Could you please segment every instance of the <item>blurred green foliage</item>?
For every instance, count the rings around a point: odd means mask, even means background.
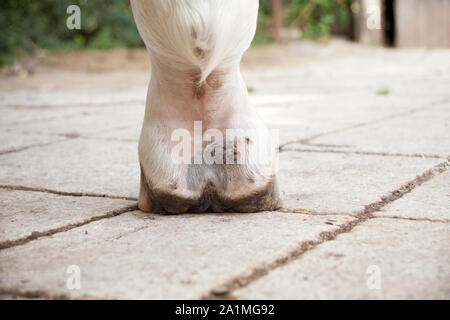
[[[120,0],[0,0],[0,7],[0,56],[0,65],[9,64],[13,62],[15,55],[22,53],[32,53],[38,48],[44,48],[48,49],[61,48],[73,49],[86,48],[109,49],[115,47],[138,47],[143,45],[136,28],[131,11],[129,1]],[[66,12],[68,6],[74,4],[79,5],[81,9],[81,30],[69,30],[66,25],[66,21],[69,16]]]
[[[331,33],[349,33],[351,26],[352,13],[350,8],[353,0],[283,0],[283,13],[285,26],[299,28],[302,32],[302,37],[315,40],[329,37]],[[271,12],[271,0],[260,0],[260,8],[258,28],[255,38],[254,44],[264,43],[271,39],[270,32],[271,20],[270,22]]]
[[[300,28],[303,32],[303,37],[313,39],[318,39],[327,37],[334,31],[342,31],[346,29],[351,22],[352,17],[351,8],[352,0],[290,0],[288,5],[288,11],[286,17],[286,24]]]
[[[0,9],[0,66],[13,63],[16,54],[27,53],[32,53],[38,48],[52,49],[56,48],[69,49],[89,48],[102,49],[107,49],[115,47],[139,47],[143,45],[136,28],[131,11],[129,1],[125,0],[0,0]],[[315,39],[326,37],[340,24],[348,24],[351,18],[350,9],[350,0],[284,0],[284,7],[285,25],[299,27],[303,32],[304,37]],[[271,0],[260,0],[260,11],[257,32],[253,43],[258,44],[270,41],[271,11]],[[79,5],[81,9],[81,30],[70,30],[66,27],[67,7],[73,4]]]
[[[253,45],[263,44],[270,41],[271,37],[270,33],[271,23],[271,0],[259,0],[259,11],[257,28],[255,36],[253,41]]]

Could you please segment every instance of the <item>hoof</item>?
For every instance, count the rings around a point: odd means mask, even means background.
[[[196,198],[184,198],[167,192],[154,189],[141,170],[141,181],[138,207],[144,212],[176,214],[189,212],[194,213],[212,212],[217,213],[230,212],[245,213],[265,211],[273,211],[281,208],[281,202],[276,177],[274,177],[261,189],[252,191],[247,195],[237,198],[225,197],[218,192],[216,187],[209,182],[203,189],[200,196]]]

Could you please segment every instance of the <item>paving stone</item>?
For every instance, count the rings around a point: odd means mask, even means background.
[[[280,141],[281,144],[298,140],[309,138],[316,135],[351,127],[394,116],[400,113],[404,113],[415,108],[421,108],[430,105],[429,100],[419,99],[413,103],[409,103],[409,97],[400,97],[390,98],[386,101],[384,97],[375,96],[368,99],[366,94],[342,94],[333,96],[325,96],[319,98],[281,104],[260,105],[256,106],[258,111],[270,129],[279,129]],[[279,94],[280,100],[285,95]]]
[[[46,134],[37,134],[23,133],[13,132],[6,130],[0,130],[0,154],[5,153],[11,152],[34,146],[46,144],[64,140],[65,138],[61,136],[50,135]]]
[[[68,225],[82,222],[90,218],[129,206],[135,205],[136,202],[117,199],[113,199],[92,197],[83,197],[63,196],[42,192],[20,191],[16,190],[0,189],[0,242],[11,241],[29,236],[34,232],[42,232]]]
[[[43,300],[45,299],[32,298],[24,297],[19,295],[7,294],[0,294],[0,300]]]
[[[435,102],[450,98],[448,91],[449,75],[448,52],[440,50],[431,52],[409,51],[388,52],[381,50],[376,52],[372,47],[370,52],[363,50],[357,54],[353,48],[344,54],[329,56],[325,63],[311,63],[300,67],[284,68],[271,68],[268,64],[264,70],[260,69],[244,71],[244,75],[249,85],[254,91],[251,95],[254,101],[269,108],[266,120],[281,129],[281,143],[285,142],[304,139],[316,134],[327,132],[341,128],[382,118],[412,109],[428,106]],[[292,112],[281,109],[287,106],[296,106],[298,110]],[[298,55],[304,55],[304,51],[298,51]],[[376,94],[385,90],[386,94]]]
[[[18,124],[31,123],[35,123],[39,121],[46,121],[54,119],[64,119],[68,117],[80,115],[87,115],[96,111],[99,110],[99,107],[77,107],[55,108],[37,108],[33,109],[27,108],[18,108],[0,107],[0,126],[4,129],[6,128],[11,129]]]
[[[140,128],[144,117],[144,104],[128,104],[111,107],[96,107],[94,112],[78,116],[68,117],[62,119],[58,118],[40,122],[21,124],[13,127],[15,131],[29,133],[42,133],[60,135],[95,137],[97,133],[104,131],[111,131],[118,130],[129,127]]]
[[[79,72],[72,70],[67,71],[63,70],[57,70],[54,72],[43,72],[33,76],[23,79],[12,77],[7,81],[3,81],[0,85],[0,105],[9,105],[23,107],[36,107],[40,108],[44,106],[58,107],[65,106],[84,105],[89,104],[94,105],[135,101],[145,101],[148,82],[149,80],[150,70],[143,72],[124,71],[116,72]]]
[[[349,154],[310,152],[281,152],[279,158],[279,175],[280,185],[283,195],[283,206],[290,209],[302,209],[322,212],[343,213],[349,213],[362,210],[364,206],[377,201],[384,195],[399,188],[404,184],[414,179],[418,175],[440,163],[443,159],[434,159],[403,157],[365,156]]]
[[[142,119],[138,125],[122,127],[117,128],[103,131],[95,134],[95,137],[104,139],[113,140],[137,142],[139,141],[142,125]]]
[[[65,139],[65,138],[82,136],[91,137],[98,137],[99,132],[114,132],[129,127],[139,131],[141,126],[144,110],[143,105],[130,104],[111,107],[83,107],[48,109],[20,109],[0,108],[1,122],[2,126],[0,142],[0,152],[7,152],[41,144],[45,144]]]
[[[438,175],[429,181],[426,182],[418,188],[414,189],[411,193],[405,195],[402,198],[387,206],[381,211],[376,214],[380,216],[392,216],[405,218],[420,219],[450,220],[450,172],[448,169],[447,171]]]
[[[334,229],[354,218],[341,216],[314,216],[276,212],[249,214],[205,214],[173,216],[160,216],[135,212],[123,214],[114,218],[101,220],[48,238],[0,251],[0,289],[43,290],[51,294],[63,294],[72,297],[90,296],[109,298],[135,298],[166,299],[197,298],[207,293],[211,286],[268,261],[284,255],[295,246],[304,241],[316,239],[320,232]],[[67,290],[66,283],[68,276],[66,272],[69,265],[78,265],[81,271],[81,290]],[[331,220],[333,225],[327,224]]]
[[[389,101],[394,96],[398,95],[409,96],[412,103],[417,100],[425,101],[431,97],[448,97],[448,82],[450,78],[447,71],[450,67],[442,65],[445,60],[449,60],[448,51],[445,56],[440,57],[441,61],[436,60],[428,64],[418,64],[414,62],[397,61],[393,62],[392,55],[376,58],[373,54],[364,56],[351,55],[329,60],[325,63],[319,63],[307,66],[284,69],[267,67],[266,71],[243,72],[248,84],[255,94],[261,93],[270,94],[279,93],[307,95],[335,96],[337,101],[343,99],[342,94],[365,94],[369,103],[373,97],[375,101],[380,100]],[[388,93],[379,95],[377,100],[377,92],[384,89],[388,89]],[[408,108],[407,102],[404,107]]]
[[[352,232],[339,235],[334,241],[325,242],[292,262],[275,270],[246,287],[232,293],[239,299],[399,299],[450,299],[450,252],[447,247],[450,240],[450,224],[412,221],[380,218],[368,221],[356,227]]]
[[[137,143],[114,141],[105,141],[94,139],[86,139],[78,138],[41,147],[37,150],[32,149],[0,156],[0,184],[7,185],[19,185],[38,188],[44,188],[67,192],[84,192],[136,198],[138,194],[140,172],[137,151]]]
[[[372,152],[378,152],[433,155],[438,155],[442,157],[446,157],[450,155],[450,103],[447,102],[436,107],[414,113],[413,114],[395,118],[365,126],[325,136],[312,140],[311,143],[321,145],[333,145],[343,151],[354,150]]]
[[[35,108],[50,107],[79,106],[92,105],[92,106],[113,104],[132,102],[145,102],[145,95],[143,90],[135,90],[124,92],[114,92],[99,90],[97,92],[91,93],[86,92],[85,94],[81,95],[76,92],[54,92],[50,91],[45,93],[39,91],[35,92],[31,91],[15,92],[9,92],[0,98],[0,105]]]

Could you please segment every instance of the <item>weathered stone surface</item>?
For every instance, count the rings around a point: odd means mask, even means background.
[[[16,151],[25,148],[51,143],[62,140],[65,138],[61,136],[50,135],[46,134],[37,134],[23,133],[13,132],[6,130],[0,130],[0,154],[5,153]]]
[[[431,104],[423,99],[418,99],[412,103],[408,102],[410,98],[405,96],[386,99],[387,98],[374,95],[368,99],[367,94],[358,94],[345,92],[346,94],[341,93],[332,95],[327,95],[306,99],[300,99],[285,103],[275,103],[257,105],[257,110],[268,126],[272,129],[279,129],[280,144],[306,139],[316,135],[335,131],[371,122],[389,118],[416,108],[421,108]],[[281,94],[277,97],[283,102],[285,98],[295,99],[288,94]]]
[[[264,69],[244,70],[244,76],[248,84],[252,89],[251,99],[259,106],[268,107],[267,111],[260,110],[267,122],[281,129],[281,143],[307,138],[317,134],[357,125],[408,111],[431,106],[436,102],[450,99],[448,88],[449,78],[449,52],[444,50],[422,51],[389,51],[360,47],[337,49],[334,44],[321,54],[316,53],[319,49],[304,43],[291,45],[284,56],[294,53],[301,59],[288,68],[273,68],[268,61]],[[283,108],[295,109],[292,112]],[[327,57],[326,62],[319,61]],[[263,115],[267,112],[267,118]]]
[[[339,235],[336,240],[325,242],[296,260],[275,270],[246,287],[234,292],[235,297],[243,299],[378,299],[450,299],[450,252],[447,247],[450,240],[450,225],[446,223],[433,223],[381,218],[368,221],[356,227],[352,232]],[[377,286],[376,276],[379,274],[381,290],[376,290]]]
[[[438,175],[415,190],[387,206],[381,211],[376,214],[380,216],[392,216],[405,218],[420,219],[450,220],[450,172],[448,169],[447,171]]]
[[[442,159],[428,159],[404,157],[363,156],[351,154],[308,152],[281,152],[279,160],[279,177],[283,200],[283,207],[291,209],[303,209],[323,212],[342,213],[348,213],[362,210],[364,206],[377,201],[383,196],[412,180],[418,175],[431,168],[442,161]]]
[[[284,255],[288,250],[304,241],[316,239],[320,232],[334,229],[354,218],[341,216],[315,216],[274,212],[250,214],[206,214],[171,216],[148,215],[140,212],[124,214],[114,218],[101,220],[48,238],[0,251],[0,288],[9,290],[19,288],[24,291],[44,290],[53,295],[63,294],[73,298],[85,295],[109,298],[172,298],[198,298],[214,285],[267,261]],[[66,272],[69,265],[78,265],[81,271],[81,290],[67,290],[66,283],[69,276]]]
[[[24,79],[17,77],[9,77],[7,81],[1,81],[0,86],[0,105],[37,108],[46,107],[78,106],[89,105],[104,105],[135,101],[145,101],[148,82],[150,74],[149,69],[144,72],[132,72],[128,71],[88,73],[71,70],[58,70],[55,72],[39,72],[36,76],[32,76]]]
[[[379,89],[389,89],[388,101],[396,94],[411,98],[403,102],[410,102],[414,104],[417,99],[421,99],[430,101],[429,97],[435,97],[444,95],[448,97],[448,87],[450,63],[448,50],[386,50],[379,48],[357,46],[351,47],[347,46],[344,50],[334,50],[334,44],[325,49],[323,55],[313,45],[303,42],[289,46],[281,56],[274,56],[273,60],[278,61],[293,52],[299,59],[291,64],[288,59],[286,68],[272,67],[270,61],[264,64],[264,70],[258,68],[244,73],[248,84],[253,88],[255,93],[262,92],[277,93],[281,92],[311,95],[313,94],[326,95],[330,94],[338,98],[342,92],[365,93],[369,102]]]
[[[39,121],[46,121],[55,119],[59,119],[61,121],[69,117],[83,115],[87,115],[99,110],[99,107],[76,107],[54,108],[22,108],[0,107],[0,125],[4,130],[5,128],[12,130],[17,124],[31,123],[35,123]]]
[[[0,173],[0,185],[21,185],[29,187],[44,188],[68,192],[86,192],[136,198],[138,194],[139,180],[139,164],[137,154],[137,143],[84,139],[78,138],[41,147],[37,150],[31,149],[16,153],[7,154],[0,156],[0,165],[2,169]]]
[[[133,126],[129,126],[111,130],[107,130],[94,135],[96,138],[100,138],[110,140],[116,140],[123,141],[136,142],[136,144],[139,140],[140,135],[142,126],[141,121],[139,125]]]
[[[81,114],[78,116],[67,117],[63,119],[59,118],[31,123],[21,124],[14,127],[14,131],[33,133],[42,133],[58,135],[74,136],[95,137],[97,133],[107,131],[113,131],[129,127],[140,128],[144,117],[144,105],[132,104],[126,104],[113,107],[92,107],[94,111],[87,114]]]
[[[0,216],[0,242],[8,241],[12,241],[29,236],[34,232],[43,232],[72,224],[80,223],[96,216],[101,216],[109,212],[123,208],[127,206],[132,206],[137,203],[125,200],[91,197],[60,196],[43,192],[37,192],[0,189],[0,201],[1,205]]]
[[[436,107],[416,112],[412,114],[394,118],[361,127],[325,136],[311,140],[311,144],[328,145],[336,146],[338,150],[354,150],[372,152],[396,153],[411,154],[437,155],[445,158],[450,155],[450,102],[440,104]]]

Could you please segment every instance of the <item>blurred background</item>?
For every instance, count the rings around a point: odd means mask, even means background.
[[[257,31],[253,44],[255,46],[275,42],[285,42],[300,39],[308,39],[323,41],[332,36],[344,37],[350,40],[377,45],[407,47],[450,47],[450,0],[444,0],[260,0],[260,11]],[[41,0],[37,1],[21,0],[1,0],[0,5],[0,66],[11,66],[21,58],[36,54],[45,55],[48,50],[54,51],[87,49],[140,48],[143,44],[137,32],[128,1],[118,0]],[[66,8],[72,4],[78,4],[81,9],[82,28],[78,30],[69,30],[66,26]]]

